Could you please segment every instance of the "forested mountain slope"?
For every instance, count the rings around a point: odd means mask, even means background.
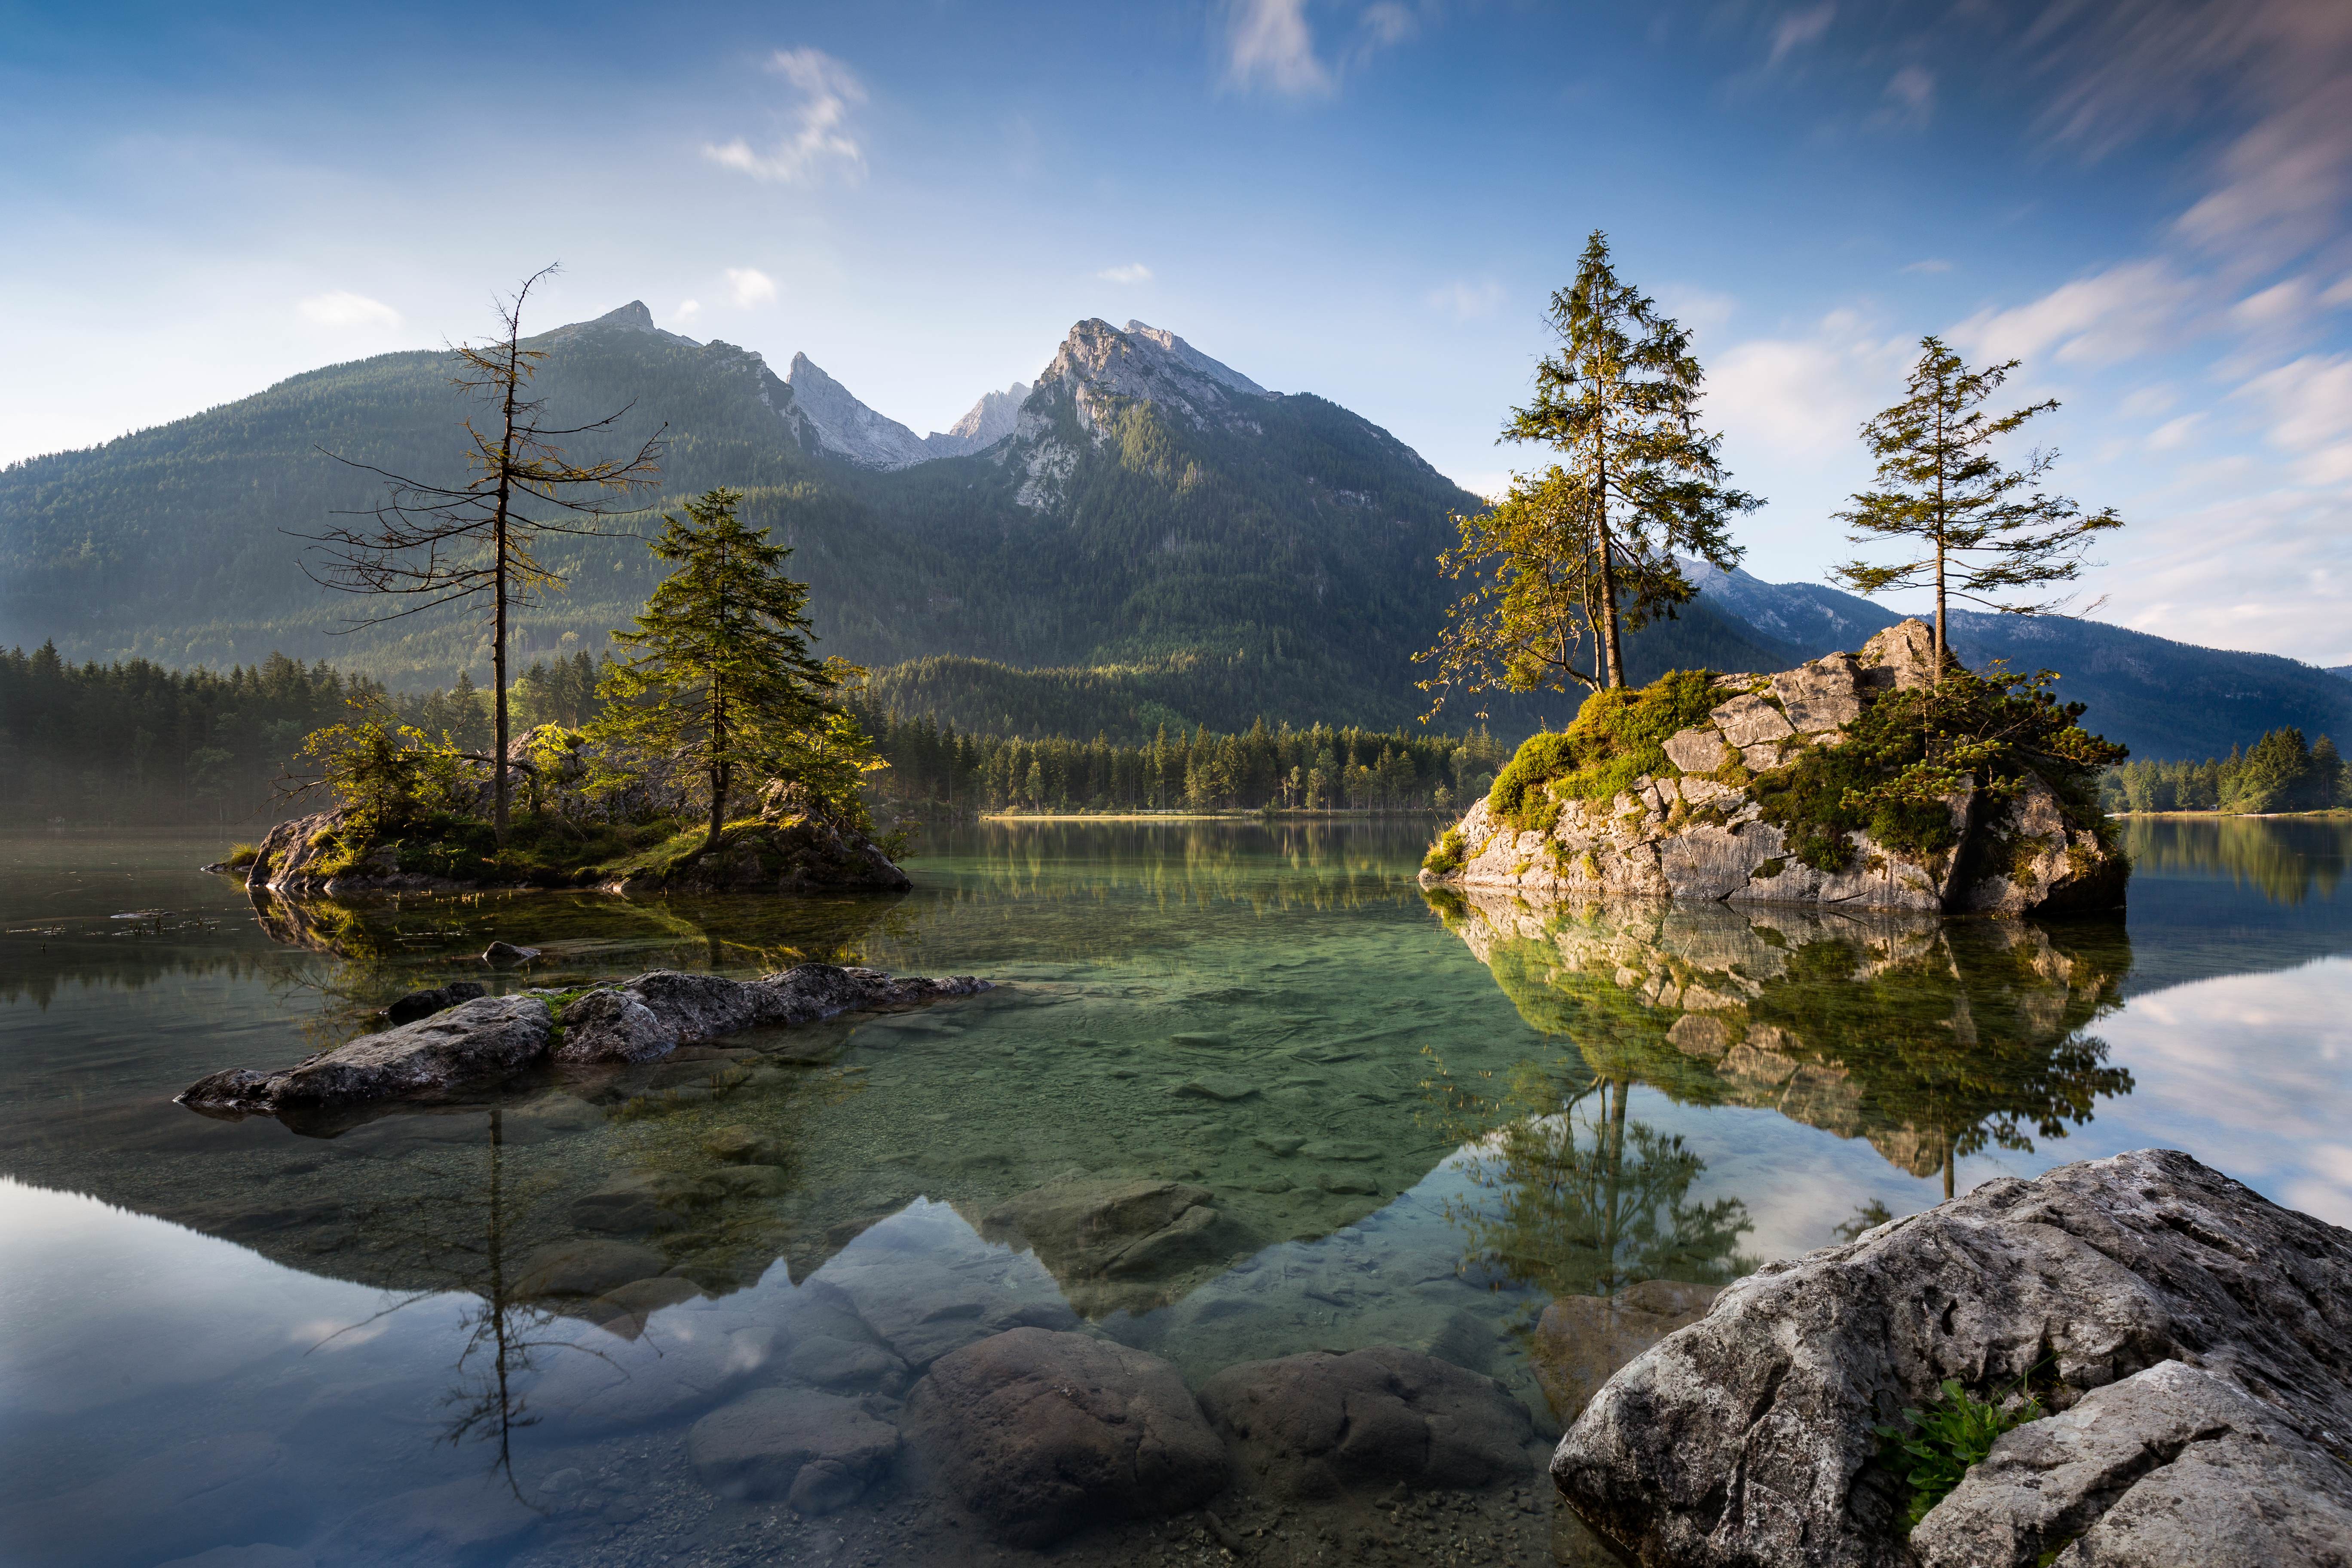
[[[1080,322],[1026,396],[1012,433],[980,452],[877,471],[831,449],[790,386],[753,353],[660,331],[639,304],[546,335],[539,385],[559,424],[632,406],[611,438],[617,448],[666,424],[670,444],[659,503],[721,483],[745,489],[747,514],[797,547],[791,569],[809,581],[824,650],[875,666],[946,655],[898,686],[942,716],[1134,733],[1168,717],[1235,729],[1255,719],[1396,724],[1421,711],[1409,655],[1433,640],[1446,596],[1433,559],[1451,536],[1449,513],[1479,504],[1389,433],[1324,398],[1271,393],[1163,331]],[[429,479],[457,479],[467,405],[447,384],[448,354],[393,354],[299,375],[252,397],[91,449],[35,459],[0,471],[0,644],[54,641],[68,660],[142,656],[173,666],[250,664],[275,649],[415,689],[488,671],[480,618],[444,613],[339,635],[372,605],[315,585],[298,537],[381,498],[381,482],[324,452]],[[640,539],[552,541],[543,554],[572,586],[520,616],[520,656],[598,647],[639,608],[656,574]],[[1786,647],[1702,605],[1636,641],[1634,665],[1769,668],[1788,662]],[[1498,731],[1564,720],[1572,699],[1499,709]]]

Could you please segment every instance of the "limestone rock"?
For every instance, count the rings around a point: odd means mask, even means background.
[[[1496,1380],[1400,1346],[1377,1346],[1339,1355],[1318,1352],[1229,1366],[1202,1385],[1201,1403],[1234,1447],[1240,1467],[1261,1484],[1296,1498],[1326,1497],[1354,1487],[1476,1488],[1525,1478],[1535,1465],[1526,1447],[1534,1435],[1531,1416]]]
[[[578,1064],[604,1062],[638,1063],[656,1059],[672,1052],[680,1041],[677,1030],[658,1018],[638,995],[627,991],[598,989],[583,995],[567,1006],[560,1020],[564,1031],[562,1042],[553,1054],[558,1061]]]
[[[359,1038],[275,1075],[236,1068],[200,1079],[177,1098],[195,1109],[238,1111],[326,1110],[387,1100],[433,1099],[464,1089],[493,1083],[546,1058],[553,1025],[545,1003],[536,996],[480,997],[416,1022]]]
[[[541,956],[541,950],[535,947],[522,946],[501,941],[493,941],[481,955],[482,962],[499,966],[514,965],[530,962]]]
[[[413,992],[396,999],[383,1010],[382,1015],[390,1024],[396,1026],[413,1022],[458,1004],[486,995],[486,988],[478,982],[458,981],[436,988]]]
[[[1178,1513],[1205,1500],[1227,1485],[1225,1454],[1174,1367],[1158,1357],[1086,1334],[1019,1327],[940,1357],[908,1398],[904,1430],[907,1440],[954,1497],[1005,1542],[1041,1547],[1089,1524]]]
[[[1610,801],[1554,797],[1558,817],[1546,831],[1520,830],[1498,819],[1486,798],[1475,801],[1453,829],[1466,850],[1454,870],[1423,873],[1423,881],[1552,898],[1652,898],[1916,910],[2014,913],[2113,908],[2119,904],[2127,865],[2086,828],[2070,827],[2054,793],[2036,779],[1992,821],[1971,794],[1947,802],[1960,849],[1913,858],[1859,832],[1848,833],[1843,869],[1820,870],[1794,858],[1782,830],[1764,821],[1751,784],[1708,776],[1730,769],[1732,777],[1769,773],[1813,745],[1835,745],[1879,693],[1925,685],[1933,671],[1932,632],[1908,620],[1873,637],[1859,653],[1836,653],[1770,677],[1719,676],[1710,723],[1677,731],[1664,742],[1662,776],[1643,776]]]
[[[2074,1535],[2058,1563],[2153,1568],[2254,1561],[2341,1562],[2351,1556],[2352,1472],[2322,1457],[2352,1431],[2352,1234],[2279,1206],[2178,1152],[2145,1151],[2056,1168],[2033,1182],[2006,1179],[1839,1247],[1769,1267],[1727,1289],[1705,1319],[1671,1335],[1612,1376],[1565,1436],[1551,1466],[1562,1495],[1588,1524],[1646,1563],[1891,1568],[1912,1559],[1897,1538],[1897,1486],[1874,1464],[1874,1425],[1932,1398],[1941,1379],[1955,1378],[1981,1396],[2043,1368],[2061,1425],[2021,1427],[1922,1524],[1914,1543],[1928,1563],[2023,1568]],[[2284,1542],[2279,1556],[2246,1554]]]
[[[855,1500],[898,1452],[900,1434],[852,1399],[800,1389],[772,1388],[758,1390],[698,1420],[688,1433],[688,1453],[703,1485],[728,1497],[750,1500],[782,1500],[800,1513],[814,1515],[834,1511]]]
[[[1715,773],[1729,759],[1722,732],[1712,728],[1696,728],[1679,731],[1666,740],[1662,746],[1669,760],[1685,773]]]
[[[2316,1445],[2227,1377],[2170,1359],[2084,1396],[2068,1411],[2011,1430],[1921,1522],[1909,1539],[1923,1568],[2029,1565],[2072,1542],[2058,1562],[2133,1568],[2259,1568],[2287,1563],[2341,1568],[2352,1563],[2352,1467]]]

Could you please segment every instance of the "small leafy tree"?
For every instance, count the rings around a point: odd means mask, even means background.
[[[601,765],[607,783],[625,782],[652,771],[682,768],[698,775],[708,797],[708,850],[721,837],[730,800],[741,787],[770,779],[782,780],[821,814],[863,820],[855,779],[873,763],[870,746],[836,696],[864,673],[856,667],[813,654],[806,585],[782,574],[791,549],[768,542],[768,530],[749,528],[737,514],[743,492],[719,488],[686,502],[684,518],[670,513],[650,550],[677,567],[653,592],[633,631],[615,631],[614,640],[633,654],[608,666],[598,689],[604,706],[586,732],[606,749]]]
[[[316,766],[316,773],[299,782],[291,793],[299,795],[321,786],[331,791],[348,813],[362,839],[387,826],[436,812],[460,809],[470,792],[462,763],[468,759],[445,731],[436,738],[364,702],[355,702],[352,719],[312,731],[304,741],[301,754]]]
[[[1833,569],[1832,577],[1864,595],[1929,585],[1934,589],[1937,679],[1948,659],[1947,598],[1953,595],[2008,614],[2046,614],[2063,607],[2064,600],[2019,601],[2011,595],[2076,579],[2091,536],[2123,525],[2112,508],[2087,515],[2074,500],[2039,489],[2058,454],[2037,449],[2013,471],[1991,456],[1992,444],[2060,405],[2053,398],[1996,416],[1984,406],[2021,363],[2015,359],[1973,372],[1939,338],[1925,336],[1908,383],[1908,396],[1862,426],[1861,436],[1878,462],[1879,489],[1855,493],[1851,510],[1836,515],[1854,530],[1850,542],[1860,544],[1877,539],[1916,541],[1919,553],[1898,564],[1874,565],[1857,560]]]
[[[1459,519],[1460,542],[1439,560],[1444,574],[1476,585],[1448,611],[1449,625],[1438,645],[1421,657],[1439,667],[1422,689],[1569,689],[1569,679],[1592,689],[1624,686],[1623,633],[1674,614],[1698,591],[1682,572],[1677,552],[1729,571],[1743,552],[1728,540],[1728,519],[1762,504],[1754,496],[1726,486],[1717,437],[1699,430],[1696,412],[1705,378],[1686,331],[1615,274],[1606,237],[1596,229],[1588,241],[1573,283],[1552,296],[1549,316],[1561,345],[1538,366],[1536,400],[1513,413],[1503,439],[1550,446],[1560,458],[1539,475],[1516,477],[1509,495],[1487,513]],[[1577,649],[1587,634],[1596,639],[1589,671]]]

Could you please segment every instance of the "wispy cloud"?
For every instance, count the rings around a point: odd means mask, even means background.
[[[1336,7],[1342,20],[1321,47],[1305,0],[1228,0],[1223,14],[1223,43],[1226,79],[1231,85],[1300,99],[1331,96],[1346,68],[1361,65],[1381,51],[1404,43],[1419,34],[1423,21],[1413,6],[1398,0],[1379,0],[1360,7]]]
[[[1095,274],[1098,279],[1118,284],[1134,284],[1151,280],[1154,275],[1150,268],[1141,262],[1132,262],[1106,268]]]
[[[851,181],[862,176],[866,166],[863,148],[853,131],[852,110],[867,100],[865,86],[844,63],[814,48],[776,51],[766,67],[789,83],[793,99],[783,114],[788,128],[782,139],[762,153],[742,139],[703,146],[704,157],[762,181],[811,184],[834,170]]]
[[[1932,121],[1935,104],[1936,82],[1934,75],[1919,66],[1905,66],[1895,72],[1882,91],[1883,107],[1874,118],[1874,123],[1902,129],[1923,129]]]
[[[685,325],[692,323],[701,312],[702,307],[698,300],[692,299],[682,300],[672,312],[670,319],[675,324]]]
[[[1491,315],[1503,300],[1504,291],[1500,284],[1490,279],[1473,280],[1454,280],[1430,291],[1424,298],[1431,307],[1462,321]]]
[[[774,302],[778,296],[778,286],[768,275],[755,268],[725,268],[731,302],[740,309]]]
[[[1925,258],[1904,266],[1900,270],[1906,274],[1937,274],[1950,271],[1953,264],[1947,259],[1937,258]]]
[[[1783,14],[1773,26],[1766,70],[1776,68],[1792,53],[1800,48],[1818,43],[1826,34],[1837,9],[1832,2]]]
[[[2031,303],[2006,310],[1981,311],[1952,329],[1951,338],[1967,351],[1992,360],[2032,359],[2048,353],[2063,363],[2099,365],[2117,362],[2180,340],[2191,331],[2199,310],[2200,289],[2162,259],[2150,259],[2123,264],[2063,285]]]
[[[378,300],[349,290],[334,290],[304,298],[297,303],[298,313],[311,323],[334,329],[388,329],[397,327],[403,320],[398,311]]]
[[[2295,477],[2305,485],[2330,486],[2352,482],[2352,355],[2305,355],[2247,382],[2234,395],[2260,405],[2268,414],[2267,442],[2274,448],[2293,455],[2296,460]]]

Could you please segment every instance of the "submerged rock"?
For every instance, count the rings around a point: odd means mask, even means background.
[[[1557,1417],[1571,1423],[1607,1379],[1634,1356],[1704,1314],[1721,1287],[1651,1279],[1608,1296],[1559,1297],[1547,1307],[1537,1325],[1529,1354],[1538,1381]]]
[[[1955,849],[1906,853],[1861,832],[1845,833],[1843,867],[1828,870],[1808,864],[1781,826],[1764,820],[1755,776],[1796,763],[1816,747],[1836,746],[1881,694],[1928,686],[1935,669],[1932,629],[1909,619],[1877,634],[1857,653],[1836,653],[1772,676],[1719,676],[1703,698],[1722,694],[1703,722],[1663,740],[1664,764],[1605,799],[1557,799],[1558,819],[1547,829],[1515,826],[1482,797],[1449,832],[1450,862],[1423,873],[1423,882],[1561,897],[1622,896],[1953,912],[2017,913],[2120,908],[2128,865],[2091,826],[2069,819],[2051,786],[2030,773],[2010,801],[1967,790],[1946,802]]]
[[[688,1438],[688,1455],[703,1485],[726,1496],[750,1500],[781,1500],[806,1516],[832,1512],[855,1500],[898,1451],[898,1430],[869,1414],[856,1400],[802,1389],[768,1388],[757,1391],[696,1421]]]
[[[636,976],[614,988],[600,988],[575,1000],[563,1014],[564,1039],[556,1058],[567,1063],[641,1062],[657,1059],[678,1047],[715,1039],[756,1027],[804,1026],[850,1011],[908,1006],[992,990],[992,984],[969,975],[940,978],[896,977],[866,968],[808,963],[751,982],[738,982],[713,975],[659,970]]]
[[[1318,1352],[1230,1366],[1204,1384],[1200,1398],[1220,1432],[1232,1441],[1241,1468],[1261,1484],[1293,1497],[1318,1498],[1357,1487],[1481,1488],[1502,1481],[1525,1481],[1536,1467],[1528,1448],[1534,1428],[1527,1409],[1494,1379],[1419,1352],[1391,1345],[1371,1347],[1339,1355]]]
[[[1207,1500],[1227,1485],[1225,1454],[1173,1365],[1157,1357],[1091,1335],[1020,1327],[942,1355],[909,1395],[905,1436],[951,1494],[1002,1539],[1018,1545],[1043,1546],[1093,1523],[1179,1513]]]
[[[1062,1181],[1024,1193],[988,1213],[982,1225],[983,1236],[1026,1243],[1055,1278],[1074,1307],[1089,1314],[1121,1307],[1142,1311],[1164,1300],[1169,1276],[1225,1256],[1213,1238],[1221,1217],[1208,1189],[1189,1184],[1150,1179]]]
[[[2274,1205],[2179,1152],[2146,1151],[2056,1168],[2035,1181],[2000,1179],[1927,1213],[1877,1227],[1852,1243],[1769,1267],[1727,1289],[1705,1319],[1668,1337],[1610,1379],[1562,1440],[1551,1467],[1561,1493],[1586,1522],[1643,1562],[1706,1568],[1794,1563],[1831,1568],[2027,1568],[2039,1563],[2138,1568],[2265,1563],[2352,1563],[2352,1470],[2338,1458],[2352,1429],[2352,1234]],[[2015,1428],[1906,1542],[1900,1537],[1901,1485],[1875,1460],[1877,1425],[1931,1400],[1948,1377],[1982,1397],[2031,1380],[2055,1415]]]

